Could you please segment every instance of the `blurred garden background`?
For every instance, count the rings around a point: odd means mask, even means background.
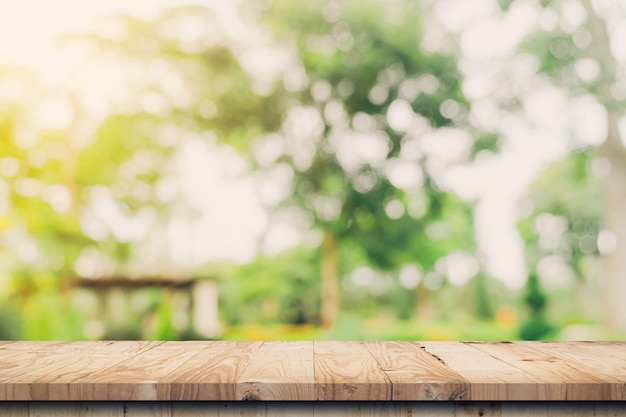
[[[89,2],[74,0],[0,2],[0,339],[237,339],[242,340],[307,339],[482,340],[523,339],[597,340],[626,338],[626,3],[618,0],[479,0],[175,1],[165,0]]]

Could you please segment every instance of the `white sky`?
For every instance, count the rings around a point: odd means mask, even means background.
[[[530,89],[526,82],[532,73],[533,61],[528,59],[512,63],[511,58],[516,46],[526,33],[537,27],[554,24],[554,16],[544,15],[534,0],[517,0],[503,19],[492,17],[495,10],[494,2],[487,0],[440,0],[435,8],[445,30],[461,35],[462,67],[466,77],[465,90],[475,109],[474,119],[486,126],[496,125],[505,141],[502,153],[449,171],[446,175],[448,185],[462,196],[477,200],[475,219],[477,236],[487,267],[491,273],[512,288],[518,288],[524,283],[526,274],[523,255],[523,244],[515,226],[519,212],[517,201],[542,166],[567,154],[570,128],[583,133],[578,143],[599,144],[605,130],[603,109],[590,99],[580,100],[573,104],[564,92],[539,82]],[[254,253],[253,248],[267,219],[261,211],[261,203],[252,184],[230,179],[213,171],[226,168],[216,155],[223,151],[213,145],[203,145],[203,149],[183,150],[190,156],[184,164],[183,176],[191,180],[187,184],[190,203],[204,207],[204,214],[196,224],[170,224],[173,239],[178,242],[172,256],[180,261],[195,263],[205,260],[198,248],[207,248],[206,256],[216,259],[230,259],[241,262],[249,261]],[[88,27],[90,18],[121,11],[148,18],[157,16],[164,7],[181,4],[173,0],[127,1],[123,0],[98,1],[70,0],[42,1],[38,0],[0,1],[0,67],[10,64],[23,65],[37,69],[53,84],[64,77],[72,64],[71,59],[60,60],[55,44],[55,36],[66,31],[80,30]],[[493,78],[503,68],[510,70],[521,85],[511,87],[524,102],[524,112],[517,117],[498,114],[494,106],[500,85],[494,84]],[[232,7],[220,8],[223,19],[227,19],[233,36],[242,35],[244,29],[232,15]],[[566,7],[566,23],[572,25],[580,24],[581,14],[574,1],[570,1],[571,5]],[[285,240],[277,239],[270,252],[294,239],[293,230],[282,230]],[[219,243],[209,243],[197,237],[203,236],[223,236]],[[626,57],[624,44],[614,46],[615,55]],[[252,65],[258,61],[253,49],[245,56]],[[592,78],[593,72],[592,64],[580,69]],[[276,70],[270,66],[264,69],[269,79]],[[626,33],[625,26],[618,26],[615,33]],[[179,249],[188,246],[187,255]],[[240,207],[240,212],[233,212],[232,207]],[[216,3],[208,0],[204,4]]]
[[[112,0],[106,1],[56,0],[50,1],[28,0],[16,2],[8,0],[0,0],[0,61],[5,62],[16,62],[39,68],[54,61],[57,51],[55,47],[56,36],[62,33],[88,29],[92,18],[122,11],[149,18],[157,15],[163,7],[177,3],[171,0],[135,1]]]

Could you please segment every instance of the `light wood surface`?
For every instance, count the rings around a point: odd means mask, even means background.
[[[457,342],[421,342],[420,344],[426,352],[440,359],[448,367],[470,381],[468,398],[475,400],[491,401],[500,400],[523,400],[531,398],[538,400],[545,400],[544,388],[532,374],[525,371],[476,348],[473,344]]]
[[[507,342],[505,343],[474,343],[473,346],[514,367],[520,369],[533,378],[538,386],[537,400],[561,400],[584,401],[618,399],[612,397],[612,392],[617,391],[611,387],[617,385],[623,386],[624,383],[598,373],[591,367],[585,366],[578,362],[569,361],[546,353],[536,348],[532,345]]]
[[[237,400],[237,382],[255,354],[261,348],[261,343],[247,342],[212,342],[205,343],[205,347],[196,355],[183,363],[167,376],[171,384],[160,384],[157,388],[157,397],[162,398],[168,398],[180,400],[213,400],[217,398],[224,400]]]
[[[138,401],[244,401],[248,400],[275,401],[396,401],[458,402],[469,401],[626,401],[626,342],[549,342],[480,342],[230,342],[191,341],[186,342],[14,342],[0,343],[0,402],[0,410],[5,409],[9,401]],[[169,413],[155,408],[150,415]],[[19,416],[24,411],[18,407],[12,413]]]
[[[626,397],[626,366],[626,344],[617,345],[613,343],[596,342],[592,343],[588,342],[568,342],[564,343],[550,342],[535,343],[521,342],[520,343],[538,350],[552,356],[587,369],[593,369],[594,374],[611,381],[621,382],[624,384],[611,384],[610,388],[616,391],[611,393],[611,398],[622,398]]]
[[[445,364],[441,359],[429,353],[416,342],[366,342],[365,345],[381,367],[384,372],[392,383],[392,400],[409,400],[417,398],[424,400],[461,400],[469,398],[469,382],[458,373]]]
[[[57,398],[70,400],[87,399],[94,399],[89,393],[97,386],[89,383],[84,383],[104,369],[110,368],[124,361],[128,361],[138,354],[162,342],[76,342],[60,344],[52,344],[48,352],[43,344],[35,349],[24,350],[18,341],[17,345],[7,345],[6,350],[18,349],[9,354],[10,366],[0,372],[0,399],[25,400],[45,400]],[[4,350],[0,350],[0,367],[4,368]]]
[[[363,342],[314,342],[315,360],[315,381],[317,385],[317,399],[322,401],[343,400],[351,401],[362,400],[383,401],[392,399],[392,388],[391,381],[379,363],[367,348]]]
[[[237,399],[246,400],[283,400],[287,401],[295,399],[306,401],[316,399],[314,372],[314,354],[311,342],[265,342],[259,349],[238,379],[236,393]]]

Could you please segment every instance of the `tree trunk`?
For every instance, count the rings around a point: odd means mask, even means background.
[[[619,116],[615,110],[609,110],[608,115],[609,132],[607,140],[603,146],[603,153],[610,163],[610,168],[605,191],[606,210],[604,226],[613,233],[616,239],[616,245],[613,251],[605,254],[603,260],[604,286],[606,293],[610,329],[626,332],[626,303],[623,298],[626,293],[626,150],[622,144],[619,136],[618,125]]]
[[[605,190],[605,197],[606,207],[605,212],[604,227],[612,232],[616,239],[616,247],[608,253],[604,254],[603,265],[604,288],[607,302],[608,324],[614,330],[626,332],[626,302],[622,299],[626,293],[626,149],[622,143],[618,126],[621,113],[611,92],[611,87],[615,84],[617,63],[610,49],[610,41],[605,22],[594,10],[591,0],[581,0],[588,17],[588,27],[591,31],[593,42],[589,49],[589,55],[597,61],[601,67],[603,77],[598,86],[597,97],[607,110],[607,123],[608,127],[607,138],[602,147],[602,152],[610,163],[610,169]]]
[[[415,290],[416,298],[416,304],[415,315],[417,319],[423,322],[433,321],[434,317],[433,310],[429,304],[429,297],[428,290],[424,286],[423,282],[420,282]]]
[[[489,295],[487,278],[484,274],[480,273],[473,278],[474,302],[474,315],[480,319],[493,320],[494,316],[493,306]]]
[[[321,283],[322,287],[321,310],[321,324],[323,329],[327,330],[331,329],[336,320],[340,310],[339,289],[339,279],[338,264],[336,246],[336,238],[331,232],[325,232],[322,247]]]

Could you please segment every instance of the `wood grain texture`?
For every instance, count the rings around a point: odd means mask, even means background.
[[[469,344],[458,342],[419,342],[426,352],[442,361],[448,367],[459,374],[468,381],[471,381],[469,392],[466,398],[473,401],[518,400],[536,400],[541,399],[540,389],[531,375],[476,348]]]
[[[388,378],[392,384],[392,400],[462,400],[468,398],[469,382],[449,367],[440,359],[428,353],[416,342],[365,342],[365,345]]]
[[[66,400],[97,399],[83,395],[83,384],[74,382],[84,380],[94,374],[110,368],[159,344],[160,342],[76,342],[53,345],[49,353],[42,350],[29,350],[29,363],[27,367],[20,362],[13,362],[13,367],[2,370],[2,378],[8,378],[9,384],[0,385],[0,397],[13,400]],[[1,389],[4,385],[5,390]]]
[[[626,346],[618,345],[610,343],[582,342],[541,342],[537,343],[521,342],[515,342],[518,344],[529,347],[560,359],[576,366],[580,370],[588,374],[600,375],[606,378],[610,382],[610,398],[615,399],[626,398]]]
[[[11,385],[4,384],[10,380],[21,375],[31,372],[39,372],[42,366],[50,362],[57,348],[69,344],[57,342],[13,342],[0,346],[0,400],[9,400],[16,399],[6,392]]]
[[[162,384],[168,384],[168,375],[205,348],[206,342],[168,342],[156,345],[113,366],[83,377],[75,382],[81,400],[92,400],[96,401],[109,400],[132,400],[151,401],[167,400],[171,398],[158,396],[157,387]]]
[[[0,405],[8,405],[7,401],[136,401],[237,401],[252,400],[285,401],[626,401],[626,342],[513,342],[217,342],[201,341],[179,342],[126,342],[10,342],[0,345]],[[108,412],[117,413],[112,407]]]
[[[280,400],[284,401],[299,400],[305,401],[316,399],[314,368],[314,359],[313,342],[264,342],[255,354],[249,364],[237,379],[236,396],[238,400]]]
[[[0,350],[20,350],[37,351],[44,350],[48,351],[55,348],[60,346],[67,345],[67,342],[62,342],[58,341],[54,342],[46,341],[4,341],[2,345],[0,345]]]
[[[317,385],[317,399],[322,401],[343,400],[353,401],[364,400],[392,400],[392,387],[391,382],[378,363],[374,358],[363,342],[314,342],[315,362],[315,381]]]
[[[263,344],[262,342],[212,342],[202,349],[199,353],[183,363],[168,375],[169,384],[160,384],[157,389],[157,397],[162,398],[169,398],[173,400],[197,400],[201,401],[218,399],[224,401],[237,400],[237,382],[243,372],[249,364],[253,356]]]
[[[507,342],[503,343],[471,343],[472,346],[489,354],[502,361],[523,371],[535,380],[538,388],[539,400],[561,400],[580,401],[603,400],[615,400],[619,398],[613,398],[611,386],[616,381],[603,375],[586,372],[574,363],[558,359],[552,355],[541,352],[527,345]]]

